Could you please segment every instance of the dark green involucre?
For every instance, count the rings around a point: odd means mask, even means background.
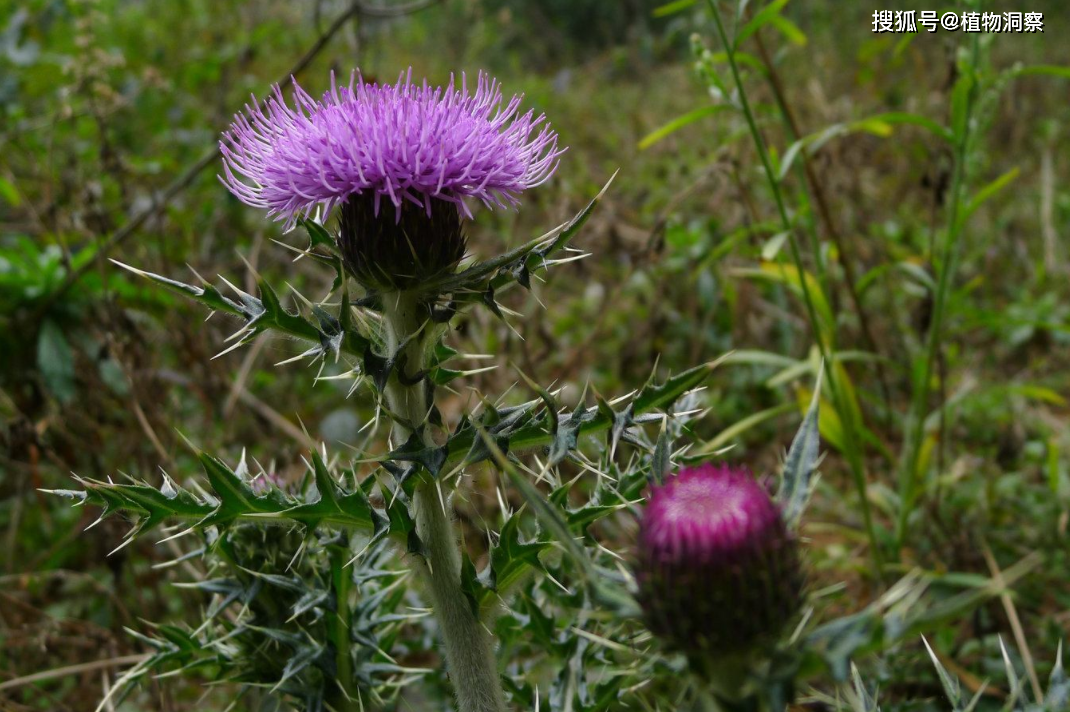
[[[376,212],[376,198],[371,194],[351,196],[341,207],[337,243],[348,271],[363,286],[373,292],[406,291],[426,281],[453,271],[465,254],[466,240],[458,207],[455,203],[434,199],[430,209],[405,201],[396,211],[393,205],[384,202]]]

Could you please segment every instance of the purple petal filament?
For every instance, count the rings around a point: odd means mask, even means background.
[[[643,546],[659,561],[668,561],[687,556],[699,561],[708,561],[728,556],[776,524],[782,516],[765,489],[744,470],[707,464],[694,468],[687,468],[654,489],[644,515],[641,536]]]
[[[481,71],[472,94],[463,73],[458,88],[452,78],[445,88],[413,83],[411,69],[391,85],[367,83],[355,72],[348,86],[337,87],[332,76],[332,88],[317,101],[294,82],[294,108],[288,106],[278,85],[264,104],[251,103],[224,134],[220,146],[224,161],[224,183],[243,203],[266,210],[289,229],[299,219],[318,211],[324,216],[352,195],[372,193],[377,213],[383,199],[392,204],[399,219],[403,200],[423,207],[430,214],[433,198],[454,203],[466,217],[472,216],[464,199],[473,198],[490,207],[517,206],[520,193],[549,179],[559,163],[557,136],[543,115],[519,114],[521,95],[505,101],[498,82]]]

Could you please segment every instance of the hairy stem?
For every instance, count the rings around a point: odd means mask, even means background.
[[[332,546],[330,552],[331,568],[337,608],[336,617],[332,622],[331,631],[336,657],[338,692],[331,694],[332,707],[342,712],[354,711],[358,710],[358,696],[354,684],[351,651],[351,624],[352,618],[349,597],[352,586],[352,569],[345,567],[351,552],[348,547]]]
[[[437,481],[425,479],[417,485],[413,502],[417,533],[425,549],[425,559],[417,564],[426,582],[442,636],[447,666],[460,709],[466,712],[505,712],[506,708],[491,638],[463,591],[461,583],[461,553],[452,521],[452,514],[448,494],[440,489]],[[418,299],[404,293],[383,296],[388,353],[397,353],[399,349],[399,373],[392,374],[385,393],[388,406],[395,417],[394,433],[397,440],[404,443],[415,431],[421,433],[427,444],[433,444],[430,429],[422,428],[431,407],[422,380],[410,385],[416,374],[427,366],[429,355],[437,338]]]

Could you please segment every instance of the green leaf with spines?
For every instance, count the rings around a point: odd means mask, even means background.
[[[451,295],[459,304],[485,300],[487,305],[501,317],[493,298],[495,293],[513,282],[528,286],[530,273],[548,266],[548,258],[564,248],[586,222],[614,179],[615,173],[598,194],[588,205],[569,221],[540,237],[494,258],[474,264],[458,272],[425,282],[419,286],[421,293],[428,299],[436,301],[444,295]]]
[[[548,452],[549,466],[555,466],[561,462],[577,449],[580,430],[584,422],[597,416],[597,409],[586,409],[581,400],[572,413],[563,418],[558,417],[553,408],[548,408],[547,413],[552,416],[554,426],[553,435]]]
[[[585,550],[575,540],[574,535],[558,508],[547,500],[533,483],[528,480],[508,459],[484,430],[479,432],[491,453],[492,459],[498,469],[506,474],[510,482],[521,494],[536,516],[539,523],[551,533],[581,570],[585,578],[589,579],[593,570]]]
[[[550,542],[537,536],[527,541],[522,540],[520,529],[520,516],[514,513],[503,524],[496,544],[491,551],[489,567],[493,576],[495,591],[506,591],[529,570],[534,569],[545,570],[539,558],[540,554],[551,546]],[[480,603],[491,597],[489,592]]]
[[[1049,680],[1045,703],[1051,711],[1070,708],[1070,680],[1063,666],[1063,646],[1061,640],[1057,649],[1056,661],[1052,669]]]
[[[809,500],[814,485],[813,475],[820,458],[820,440],[818,426],[822,375],[823,371],[819,371],[811,403],[804,417],[803,422],[792,442],[783,467],[780,487],[777,493],[777,498],[783,508],[784,518],[789,527],[796,528]]]
[[[354,491],[346,493],[329,473],[319,454],[312,454],[314,480],[318,494],[311,501],[306,494],[293,496],[273,488],[264,494],[256,494],[243,479],[219,459],[199,451],[197,455],[205,471],[209,494],[214,501],[202,499],[166,480],[161,490],[142,482],[118,483],[77,478],[84,490],[47,490],[54,494],[79,499],[79,503],[103,507],[103,518],[123,511],[137,519],[133,535],[142,533],[165,521],[185,521],[192,529],[203,530],[215,525],[229,525],[237,522],[292,523],[310,532],[324,525],[369,532],[376,538],[390,535],[403,542],[415,527],[406,502],[384,493],[390,508],[385,511],[371,506],[368,494],[378,481],[370,476]]]
[[[326,247],[331,253],[337,253],[337,247],[335,239],[322,224],[310,219],[304,218],[298,219],[297,224],[305,229],[309,237],[309,242],[308,252],[319,246]]]
[[[314,307],[314,312],[320,322],[319,327],[299,314],[290,312],[283,307],[273,289],[263,279],[259,283],[262,297],[258,298],[239,291],[239,302],[223,296],[214,286],[207,284],[202,287],[195,286],[135,268],[112,259],[113,263],[133,273],[151,280],[204,305],[210,309],[245,319],[245,327],[255,333],[274,331],[317,345],[319,354],[325,354],[330,351],[343,351],[353,356],[361,357],[371,342],[355,330],[342,331],[337,319],[320,307]],[[324,325],[333,330],[324,331]],[[308,355],[317,355],[315,351]]]
[[[323,576],[323,560],[339,539],[321,540],[319,546],[309,547],[292,572],[281,577],[264,567],[266,549],[274,550],[284,562],[290,559],[300,538],[275,537],[268,545],[254,528],[230,528],[221,536],[227,545],[214,549],[212,566],[218,567],[220,562],[232,569],[232,577],[204,588],[205,593],[236,592],[244,586],[245,592],[227,604],[234,615],[210,617],[194,629],[155,625],[151,637],[132,631],[154,654],[122,679],[125,685],[153,671],[181,672],[204,668],[212,680],[273,689],[297,708],[320,710],[333,698],[333,681],[338,671],[335,647],[323,644],[332,620],[339,583],[333,576]],[[392,585],[404,572],[382,570],[392,558],[379,544],[344,570],[363,586],[351,610],[351,625],[348,629],[353,680],[365,700],[375,700],[378,706],[395,697],[398,682],[414,673],[388,659],[401,624],[414,616],[399,613],[404,606],[404,588]],[[264,587],[261,582],[268,578],[280,585]]]
[[[257,495],[240,476],[228,467],[221,460],[198,450],[197,455],[214,494],[219,499],[219,504],[213,512],[199,524],[203,526],[226,523],[243,513],[255,514],[275,512],[287,506],[278,490],[271,489],[265,495]]]
[[[640,424],[659,421],[664,415],[658,411],[666,408],[685,393],[699,386],[724,359],[698,366],[671,377],[661,384],[648,383],[630,402],[633,423]],[[548,427],[547,418],[538,419],[530,412],[534,403],[528,402],[522,411],[509,411],[513,417],[508,430],[484,428],[489,434],[507,440],[508,452],[517,453],[551,445],[555,432]],[[442,468],[450,473],[463,464],[468,465],[488,459],[484,448],[476,447],[479,440],[474,427],[459,427],[447,441],[447,459]],[[615,420],[595,406],[582,411],[578,435],[582,437],[612,427]]]
[[[492,566],[485,567],[483,571],[477,572],[473,562],[465,551],[462,555],[461,578],[461,588],[469,604],[472,614],[478,619],[480,615],[481,602],[493,595],[497,589]]]
[[[421,427],[412,432],[409,438],[404,444],[390,452],[385,459],[395,461],[415,463],[423,467],[433,477],[437,478],[446,459],[446,448],[442,446],[427,446]]]

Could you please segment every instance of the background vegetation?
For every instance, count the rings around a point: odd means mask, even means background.
[[[1068,76],[1070,16],[1058,0],[984,9],[1044,12],[1045,33],[973,37],[960,33],[873,35],[873,3],[775,2],[777,16],[739,43],[741,73],[811,280],[823,290],[814,315],[806,308],[773,192],[742,114],[722,109],[734,88],[708,8],[699,3],[670,13],[649,0],[442,0],[410,15],[346,2],[57,0],[5,1],[0,10],[0,709],[92,710],[143,645],[126,631],[206,606],[203,592],[165,584],[189,579],[198,562],[157,569],[183,551],[182,539],[157,546],[148,538],[106,557],[123,538],[123,523],[111,519],[87,531],[97,514],[38,491],[69,486],[70,472],[104,480],[125,472],[157,482],[161,468],[180,481],[198,470],[183,438],[236,462],[244,451],[283,482],[300,477],[310,442],[344,448],[372,414],[368,402],[332,380],[297,389],[292,344],[262,338],[248,349],[221,356],[228,323],[114,268],[108,257],[174,277],[233,275],[265,274],[313,295],[328,290],[321,274],[274,243],[289,238],[231,197],[215,179],[217,135],[243,103],[294,72],[309,90],[325,89],[330,70],[390,80],[409,66],[432,82],[484,68],[549,116],[569,150],[553,182],[530,195],[520,213],[481,213],[469,229],[474,253],[524,241],[574,214],[619,167],[621,172],[577,244],[593,256],[555,270],[546,300],[510,293],[509,307],[538,315],[509,326],[476,312],[454,338],[470,352],[492,354],[499,369],[466,378],[445,417],[457,417],[472,397],[466,386],[503,391],[522,369],[577,395],[588,381],[604,393],[624,392],[652,371],[673,372],[736,350],[708,385],[693,447],[772,473],[806,409],[818,357],[813,332],[836,344],[839,395],[829,392],[821,426],[829,454],[805,525],[812,587],[830,611],[860,611],[898,577],[916,568],[946,595],[990,586],[1009,570],[1021,577],[967,616],[939,622],[927,632],[934,649],[969,690],[1003,677],[997,635],[1014,642],[1030,687],[1047,676],[1070,620],[1067,524],[1070,507],[1070,265],[1065,241],[1070,213]],[[858,659],[867,680],[880,685],[885,708],[940,709],[939,684],[919,639]],[[123,709],[197,709],[229,698],[188,678],[163,678],[123,702]],[[491,473],[460,513],[471,526],[470,550],[479,555],[483,523],[498,506]],[[918,386],[919,361],[936,313],[942,319],[932,377]],[[937,297],[951,243],[958,245],[944,306]],[[983,699],[996,709],[1007,690],[992,682]],[[832,683],[813,692],[816,709],[837,695]],[[859,476],[874,525],[868,532],[859,497]],[[764,11],[744,2],[744,22]],[[917,438],[907,415],[921,414]]]

